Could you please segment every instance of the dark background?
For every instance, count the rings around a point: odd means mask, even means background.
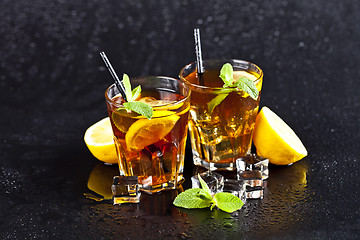
[[[288,0],[254,1],[153,1],[64,0],[50,1],[0,0],[0,239],[7,239],[256,239],[354,239],[360,237],[359,190],[360,88],[360,2],[356,0],[335,1],[331,0],[292,1]],[[195,60],[193,34],[193,27],[201,28],[203,58],[237,58],[254,62],[264,70],[264,80],[261,103],[274,111],[292,127],[307,148],[309,156],[289,167],[271,167],[263,201],[251,201],[241,210],[230,215],[217,210],[186,210],[175,208],[171,203],[176,192],[169,192],[153,196],[143,194],[141,204],[113,206],[110,201],[94,201],[97,196],[86,187],[91,172],[98,172],[101,178],[109,180],[117,171],[116,167],[104,166],[91,155],[83,141],[84,132],[92,124],[107,115],[103,91],[113,82],[99,56],[99,51],[105,51],[119,75],[125,72],[130,76],[161,75],[176,77],[181,67]],[[189,150],[186,159],[186,179],[184,189],[190,186],[189,177],[192,173],[191,156]]]

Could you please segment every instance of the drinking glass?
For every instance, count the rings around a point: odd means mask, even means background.
[[[251,150],[252,138],[253,130],[259,106],[260,96],[254,100],[245,92],[237,88],[222,88],[224,83],[219,76],[222,66],[226,63],[230,63],[233,67],[233,71],[234,80],[245,77],[253,81],[260,93],[263,79],[263,72],[259,67],[252,63],[246,61],[233,59],[216,59],[214,60],[204,60],[203,64],[205,72],[199,76],[197,72],[196,63],[191,63],[185,66],[179,73],[180,78],[189,84],[192,91],[190,113],[189,128],[194,164],[205,167],[210,170],[236,170],[236,164],[235,163],[237,158],[250,154]]]
[[[126,110],[123,106],[124,101],[116,86],[113,84],[106,90],[105,94],[108,112],[113,130],[114,140],[118,156],[120,175],[131,176],[138,176],[139,185],[141,190],[150,193],[168,189],[174,189],[182,180],[184,164],[185,148],[188,126],[188,114],[190,107],[189,97],[191,91],[188,85],[177,79],[159,76],[151,76],[130,79],[133,89],[139,85],[142,87],[141,96],[136,100],[147,103],[153,107],[153,115],[150,120],[145,117],[132,111]]]

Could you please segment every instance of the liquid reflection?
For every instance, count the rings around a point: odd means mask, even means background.
[[[173,216],[177,216],[181,215],[180,211],[173,204],[173,202],[175,198],[179,193],[183,192],[183,188],[181,184],[177,189],[173,190],[164,191],[156,194],[151,195],[144,193],[142,193],[140,203],[140,209],[147,213],[147,214],[168,216],[169,215]]]
[[[101,239],[145,239],[157,236],[161,238],[180,239],[184,237],[184,232],[188,232],[190,226],[185,214],[172,204],[174,199],[183,189],[181,185],[177,189],[173,190],[165,191],[151,195],[143,192],[140,198],[140,203],[136,204],[130,204],[112,205],[112,197],[111,188],[113,176],[119,175],[117,166],[107,166],[100,163],[94,167],[89,176],[88,187],[93,193],[89,193],[85,194],[87,200],[84,199],[85,203],[82,208],[81,217],[86,226],[87,231],[81,233],[82,238]],[[92,231],[92,229],[101,229],[104,231]],[[134,229],[141,229],[141,231],[134,231]]]
[[[111,187],[113,179],[113,177],[119,175],[118,165],[107,165],[100,163],[98,163],[94,168],[90,174],[88,180],[87,185],[88,189],[92,191],[92,193],[85,193],[84,195],[88,198],[97,201],[108,200],[112,199],[112,194]]]

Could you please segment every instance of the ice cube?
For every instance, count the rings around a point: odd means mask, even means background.
[[[147,176],[151,176],[152,174],[152,156],[151,152],[145,149],[143,149],[140,153],[140,162],[139,160],[140,168],[140,175]]]
[[[159,156],[161,159],[163,166],[164,171],[165,173],[172,172],[174,168],[176,163],[175,159],[177,159],[177,149],[175,145],[172,143],[168,142],[161,145],[161,157]]]
[[[207,171],[206,172],[200,173],[199,174],[200,176],[205,182],[208,186],[211,192],[211,195],[213,195],[217,193],[217,192],[221,192],[223,191],[224,183],[224,177],[220,174],[215,172]],[[201,188],[201,185],[197,175],[196,175],[191,178],[192,184],[192,188]]]
[[[236,164],[237,170],[238,172],[247,171],[258,170],[262,173],[261,174],[263,180],[267,179],[269,175],[268,165],[270,161],[266,158],[259,156],[255,154],[251,154],[246,156],[236,159]]]
[[[224,185],[223,192],[228,192],[240,198],[243,202],[244,204],[246,201],[246,185],[244,181],[240,179],[241,180],[233,179],[225,179],[224,181]]]
[[[246,193],[245,191],[246,199],[262,199],[263,197],[263,188],[261,187],[255,187],[251,188],[246,188]]]
[[[159,177],[164,175],[165,174],[171,174],[172,171],[175,166],[172,166],[173,162],[174,164],[177,163],[173,160],[177,158],[176,153],[176,148],[174,144],[165,142],[166,141],[161,140],[162,142],[160,147],[157,146],[153,144],[146,147],[148,154],[150,161],[151,171],[145,172],[144,172],[143,176],[151,176],[149,175],[157,176]],[[146,160],[146,156],[144,159]]]
[[[118,204],[127,203],[139,203],[141,194],[139,190],[138,180],[138,176],[114,176],[113,181],[112,187],[113,199],[113,203],[114,205]]]
[[[254,171],[244,171],[238,172],[238,179],[240,179],[244,181],[246,187],[245,196],[246,194],[246,199],[262,199],[263,195],[264,181],[262,180],[262,176],[261,171],[257,170],[252,170]]]
[[[258,170],[254,170],[252,171],[244,171],[238,172],[238,177],[239,181],[240,179],[244,181],[247,187],[261,187],[262,189],[264,181],[262,180],[262,176],[260,171]]]

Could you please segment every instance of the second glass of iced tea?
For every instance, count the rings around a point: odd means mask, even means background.
[[[115,85],[111,85],[106,91],[105,95],[107,103],[108,112],[113,130],[115,143],[119,161],[119,169],[121,175],[130,176],[138,176],[141,191],[142,190],[151,193],[167,189],[174,189],[182,179],[188,124],[188,114],[190,106],[189,98],[190,92],[189,86],[183,82],[173,78],[156,76],[150,77],[132,78],[131,82],[133,89],[139,85],[142,87],[141,96],[137,99],[152,106],[153,110],[153,117],[149,119],[132,111],[131,112],[123,108],[124,101]]]
[[[179,74],[180,78],[189,84],[192,92],[190,113],[189,128],[194,164],[205,167],[210,170],[236,170],[235,162],[237,158],[251,153],[252,135],[259,106],[260,96],[255,100],[242,90],[236,89],[222,88],[224,83],[219,76],[222,67],[225,63],[229,63],[233,66],[234,74],[234,80],[245,77],[253,81],[260,93],[263,79],[263,71],[257,66],[249,62],[241,60],[230,59],[228,60],[205,60],[203,64],[205,71],[200,80],[197,72],[196,63],[192,63],[184,67]]]

